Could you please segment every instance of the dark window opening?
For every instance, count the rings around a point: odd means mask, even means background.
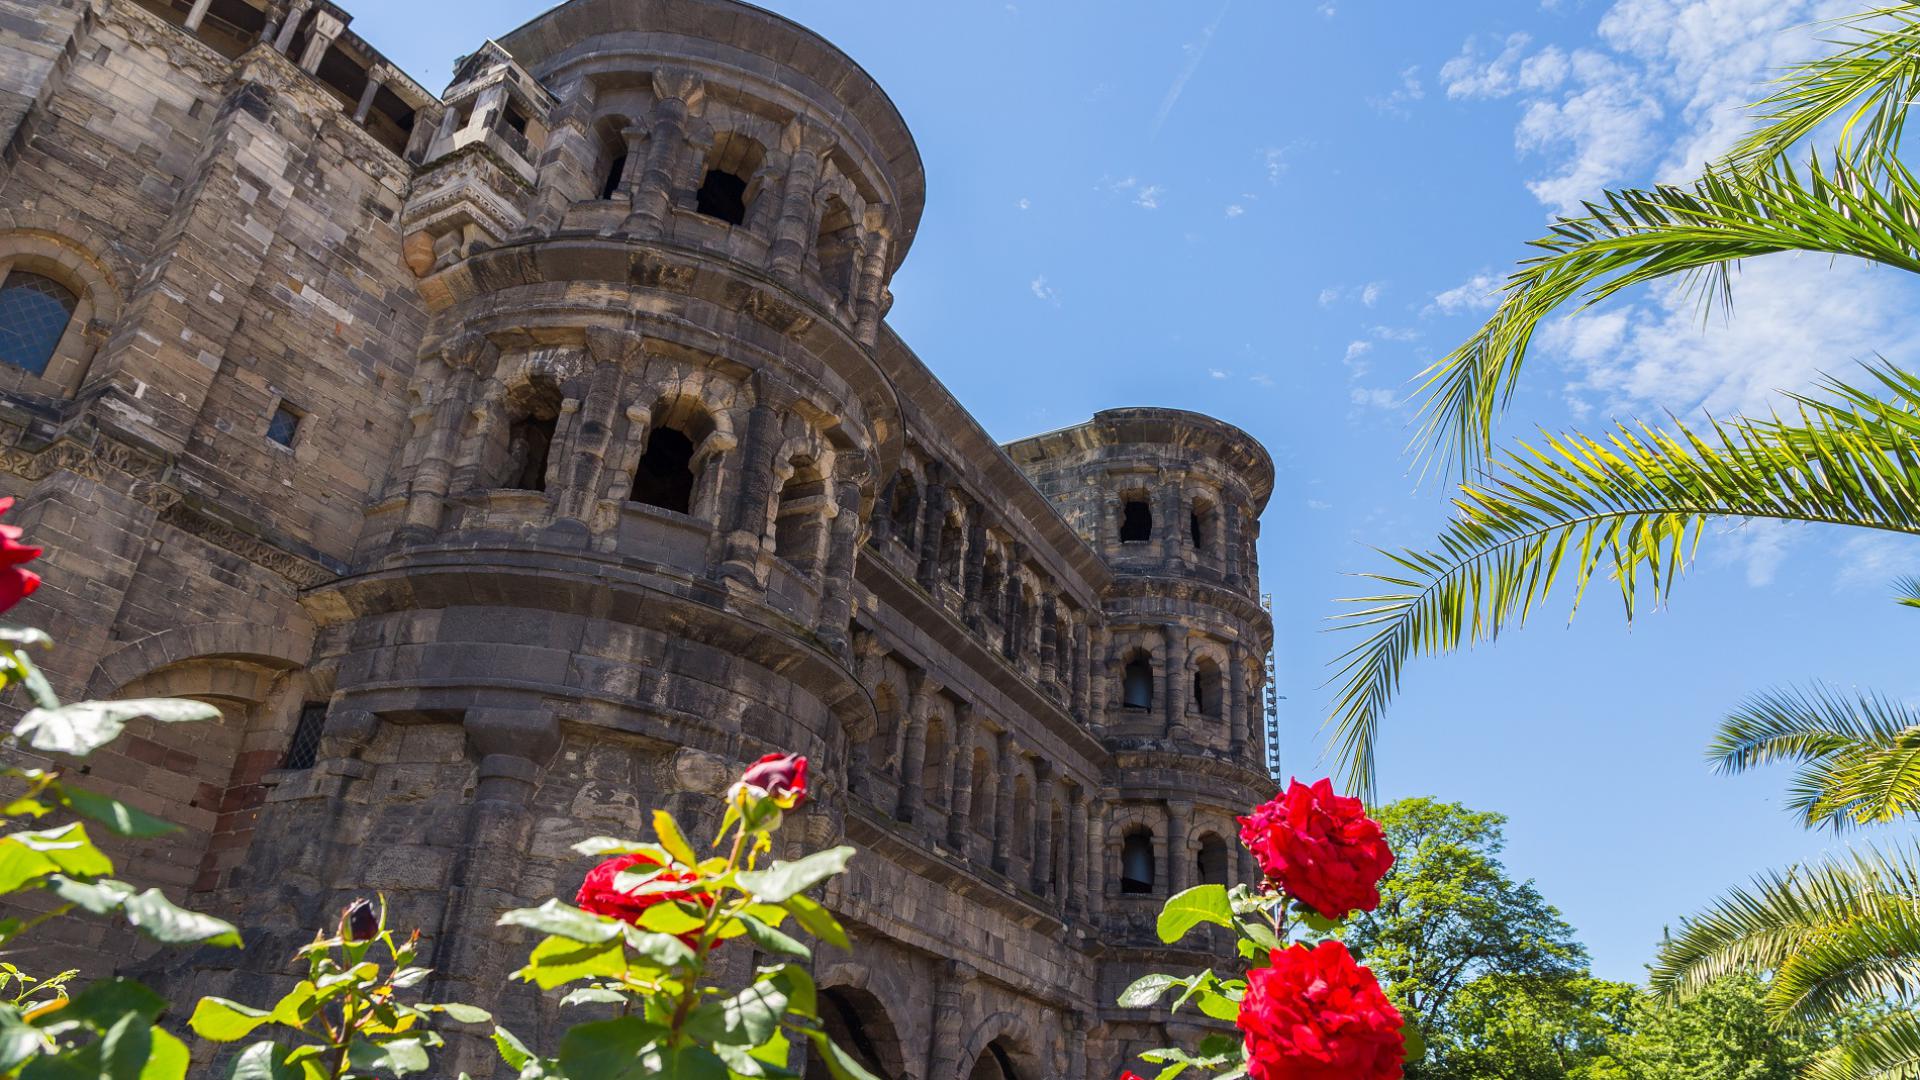
[[[917,547],[919,508],[919,498],[916,486],[911,476],[903,473],[895,480],[889,513],[894,529],[894,535],[902,544],[911,549]]]
[[[1208,547],[1208,532],[1206,526],[1206,518],[1202,512],[1197,510],[1190,514],[1190,534],[1193,547],[1198,552],[1204,552]]]
[[[312,768],[315,764],[328,710],[327,703],[305,703],[301,709],[295,729],[280,767],[284,769],[303,770]]]
[[[509,472],[505,488],[538,492],[545,492],[549,453],[557,426],[557,417],[542,418],[529,416],[512,424],[510,430]]]
[[[73,292],[52,279],[33,273],[13,271],[0,284],[0,362],[37,375],[44,374],[77,309],[78,299]]]
[[[526,136],[528,127],[528,119],[516,106],[508,105],[504,112],[503,119],[505,125],[521,136]]]
[[[691,465],[695,448],[691,439],[679,430],[669,427],[656,427],[649,435],[647,446],[637,467],[630,501],[683,513],[690,513],[695,479]]]
[[[266,434],[268,439],[281,446],[291,448],[295,442],[303,418],[303,414],[283,401],[276,409],[270,421]]]
[[[1153,836],[1150,831],[1136,831],[1126,835],[1123,842],[1121,884],[1121,893],[1131,895],[1144,895],[1153,893],[1155,880],[1155,860]]]
[[[709,170],[697,195],[696,209],[701,214],[721,220],[736,226],[744,224],[746,216],[746,203],[747,181],[733,174],[719,170]]]
[[[613,161],[606,177],[604,187],[600,196],[602,200],[610,200],[620,193],[621,187],[628,161],[628,156],[624,153],[617,156]]]
[[[1123,707],[1130,710],[1145,711],[1152,709],[1153,695],[1153,674],[1150,662],[1145,657],[1137,657],[1127,663],[1123,676]]]
[[[1119,540],[1124,543],[1146,542],[1151,539],[1153,524],[1153,515],[1147,501],[1135,499],[1125,502]]]
[[[1229,849],[1225,841],[1214,835],[1209,835],[1202,840],[1197,859],[1197,880],[1202,884],[1230,885],[1231,870]]]

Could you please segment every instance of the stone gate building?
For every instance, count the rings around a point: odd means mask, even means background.
[[[775,748],[818,761],[818,796],[788,830],[798,846],[850,842],[864,853],[826,898],[855,932],[857,950],[817,958],[831,1026],[884,1077],[921,1079],[1111,1077],[1133,1051],[1183,1033],[1162,1013],[1116,1009],[1115,993],[1140,973],[1203,959],[1153,944],[1152,917],[1170,890],[1247,874],[1231,817],[1269,792],[1258,713],[1272,628],[1259,602],[1254,541],[1274,470],[1251,437],[1203,415],[1139,407],[1007,446],[997,445],[884,321],[922,207],[925,177],[906,124],[871,77],[821,38],[734,0],[574,0],[476,49],[438,98],[392,67],[329,0],[0,0],[0,491],[22,498],[13,519],[48,548],[46,585],[20,612],[60,640],[48,666],[67,695],[190,695],[222,706],[223,723],[137,730],[87,763],[89,783],[184,825],[175,837],[119,849],[124,875],[242,924],[245,953],[151,955],[103,925],[64,921],[28,963],[136,967],[185,991],[263,998],[292,948],[352,896],[378,890],[427,935],[438,995],[490,1005],[526,1040],[552,1051],[565,1018],[527,987],[501,988],[529,941],[492,925],[499,910],[571,894],[586,866],[567,847],[592,834],[643,835],[652,806],[709,824],[740,763]],[[447,1063],[492,1076],[483,1045],[463,1041]]]

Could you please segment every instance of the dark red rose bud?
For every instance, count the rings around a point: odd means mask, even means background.
[[[786,809],[791,809],[800,804],[807,794],[808,758],[797,755],[768,754],[747,769],[741,780],[743,784],[760,789]]]
[[[44,549],[18,543],[23,531],[13,526],[0,525],[0,612],[4,612],[37,589],[41,582],[40,575],[24,569],[21,565],[39,557]],[[14,498],[0,499],[0,514],[6,513],[14,504]]]
[[[374,904],[365,898],[359,898],[352,902],[344,911],[341,920],[341,936],[348,942],[368,941],[379,934],[379,917]]]

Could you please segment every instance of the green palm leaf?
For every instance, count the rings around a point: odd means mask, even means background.
[[[1746,702],[1725,721],[1707,755],[1720,772],[1732,774],[1776,762],[1803,763],[1791,785],[1788,805],[1811,827],[1827,825],[1836,829],[1888,821],[1920,811],[1920,712],[1878,695],[1868,694],[1849,699],[1821,686],[1806,691],[1784,690],[1759,695]]]
[[[1804,179],[1783,159],[1748,170],[1721,166],[1691,186],[1609,192],[1601,202],[1587,204],[1587,217],[1559,220],[1549,235],[1532,243],[1545,253],[1527,261],[1508,279],[1497,311],[1472,338],[1421,373],[1421,422],[1416,441],[1427,454],[1453,458],[1469,474],[1483,463],[1491,449],[1495,422],[1511,396],[1536,330],[1549,315],[1566,305],[1592,306],[1631,286],[1676,277],[1716,283],[1721,302],[1729,300],[1728,271],[1740,259],[1794,251],[1853,257],[1920,273],[1920,190],[1912,174],[1893,157],[1867,156],[1824,168],[1814,161]]]
[[[1336,660],[1338,692],[1329,724],[1344,773],[1352,786],[1371,792],[1377,727],[1409,659],[1492,639],[1521,622],[1567,577],[1576,608],[1588,585],[1602,572],[1613,578],[1628,618],[1667,595],[1712,519],[1764,519],[1857,526],[1920,535],[1920,379],[1891,367],[1872,368],[1883,397],[1835,383],[1838,401],[1801,401],[1799,422],[1743,420],[1670,433],[1645,426],[1624,427],[1600,440],[1585,435],[1545,436],[1544,444],[1499,456],[1484,482],[1463,485],[1454,501],[1456,516],[1429,551],[1384,552],[1391,569],[1364,575],[1385,589],[1343,600],[1350,608],[1335,621],[1367,636]]]
[[[1880,1019],[1865,1029],[1848,1035],[1841,1043],[1821,1055],[1805,1072],[1806,1080],[1915,1080],[1920,1077],[1920,1015],[1912,1012],[1896,1012]]]
[[[1700,915],[1688,920],[1663,946],[1650,974],[1656,993],[1689,994],[1726,975],[1773,973],[1768,1006],[1778,1017],[1814,1023],[1826,1022],[1861,1003],[1907,999],[1920,984],[1920,866],[1913,851],[1885,852],[1869,847],[1850,856],[1759,878],[1748,888],[1734,889]]]
[[[1830,42],[1839,48],[1830,55],[1794,66],[1777,81],[1775,92],[1756,104],[1760,125],[1737,144],[1730,158],[1737,163],[1752,164],[1779,158],[1827,122],[1841,118],[1840,153],[1844,160],[1871,153],[1888,158],[1898,153],[1909,103],[1920,95],[1920,4],[1899,4],[1871,10],[1826,24],[1839,35]]]

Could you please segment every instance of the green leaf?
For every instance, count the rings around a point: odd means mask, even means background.
[[[542,940],[531,953],[527,965],[516,973],[521,979],[534,983],[545,991],[582,978],[613,977],[624,975],[630,967],[621,942],[581,943],[561,936],[551,936]]]
[[[1143,976],[1127,987],[1120,996],[1117,1003],[1121,1008],[1151,1008],[1173,987],[1189,985],[1189,981],[1169,975],[1156,973]]]
[[[680,904],[672,902],[661,902],[647,909],[640,918],[639,925],[646,930],[675,935],[695,933],[705,927],[705,919],[692,913]]]
[[[563,997],[560,1002],[563,1007],[587,1004],[625,1004],[628,1000],[626,995],[616,990],[600,987],[583,987],[572,991]]]
[[[424,1007],[431,1011],[442,1013],[455,1022],[466,1024],[488,1023],[492,1021],[492,1013],[478,1007],[460,1003],[443,1003]]]
[[[138,1080],[145,1068],[153,1048],[153,1029],[150,1023],[135,1014],[126,1014],[106,1030],[98,1046],[100,1062],[98,1075],[104,1080]]]
[[[196,1034],[210,1041],[223,1043],[238,1041],[274,1019],[271,1012],[217,997],[205,997],[200,1000],[188,1022],[189,1028]],[[249,1048],[247,1054],[262,1053],[261,1047],[271,1047],[272,1043],[259,1043]]]
[[[36,646],[49,647],[53,645],[53,639],[42,629],[27,626],[0,624],[0,642],[18,646]]]
[[[572,850],[584,856],[593,857],[621,854],[642,853],[655,846],[644,842],[602,836],[592,838],[572,845]]]
[[[523,926],[544,933],[584,943],[606,942],[620,936],[626,926],[621,922],[589,913],[555,899],[550,899],[537,908],[511,910],[500,916],[498,926]]]
[[[645,1075],[635,1070],[637,1060],[644,1049],[664,1035],[663,1029],[638,1017],[622,1017],[614,1019],[575,1025],[562,1037],[558,1059],[560,1069],[569,1080],[621,1080],[626,1077]]]
[[[1206,884],[1184,891],[1170,898],[1165,905],[1157,923],[1157,931],[1161,941],[1167,943],[1177,942],[1196,926],[1205,923],[1228,927],[1233,925],[1233,915],[1225,886],[1217,884]]]
[[[523,1070],[534,1058],[533,1054],[519,1039],[506,1029],[496,1026],[493,1036],[494,1043],[504,1062],[515,1071]]]
[[[76,813],[105,825],[116,834],[138,838],[151,838],[170,834],[179,830],[175,825],[131,806],[119,800],[82,789],[61,785],[58,791],[59,800]]]
[[[694,960],[694,951],[676,936],[664,934],[645,932],[633,927],[625,927],[624,942],[644,959],[663,968],[671,968]]]
[[[287,1052],[273,1041],[261,1041],[248,1046],[235,1061],[230,1074],[230,1080],[310,1080],[323,1075],[298,1064],[289,1064]]]
[[[725,1035],[716,1041],[745,1046],[756,1046],[766,1041],[778,1027],[789,1006],[789,998],[783,990],[772,982],[757,982],[725,1001],[722,1006]]]
[[[785,992],[789,1000],[788,1010],[790,1014],[806,1017],[817,1016],[817,986],[812,976],[805,967],[797,964],[786,963],[761,970],[760,981],[773,983]]]
[[[136,893],[132,886],[111,879],[95,882],[82,882],[55,873],[45,881],[45,888],[64,902],[73,904],[92,914],[105,915],[120,909],[128,898]],[[0,845],[0,851],[4,851],[4,845]]]
[[[94,982],[76,995],[60,1014],[60,1019],[79,1019],[104,1031],[127,1015],[137,1016],[149,1024],[153,1024],[168,1007],[167,1000],[153,990],[134,980],[122,978],[110,978]]]
[[[9,1073],[33,1056],[49,1049],[47,1036],[27,1024],[18,1009],[10,1005],[0,1003],[0,1073]]]
[[[240,947],[242,942],[237,929],[225,921],[176,906],[157,889],[149,889],[124,901],[123,908],[128,922],[148,937],[163,944],[206,944],[215,946]]]
[[[797,895],[786,900],[785,907],[804,930],[819,940],[843,950],[851,950],[851,944],[844,929],[830,912],[819,902],[803,895]]]
[[[1403,1033],[1405,1060],[1409,1063],[1418,1063],[1424,1059],[1426,1052],[1426,1041],[1420,1026],[1409,1021],[1403,1024]]]
[[[675,859],[689,867],[697,866],[700,861],[670,813],[663,809],[656,809],[651,816],[660,845]]]
[[[779,904],[843,871],[855,853],[853,847],[841,847],[811,854],[792,863],[777,861],[767,871],[743,871],[736,875],[736,882],[762,902]]]
[[[137,699],[124,701],[84,702],[52,708],[35,708],[23,716],[14,729],[14,737],[26,739],[31,748],[45,752],[83,756],[111,742],[120,735],[128,722],[144,718],[166,723],[218,720],[219,709],[201,702],[177,699]]]
[[[86,877],[113,873],[113,864],[92,842],[82,823],[74,822],[51,829],[8,834],[0,844],[18,844],[50,860],[61,873]]]
[[[430,1067],[430,1059],[422,1039],[416,1035],[377,1042],[356,1038],[348,1046],[348,1060],[356,1071],[377,1072],[389,1072],[398,1077],[427,1071]]]
[[[811,960],[811,951],[805,945],[786,934],[749,915],[737,915],[738,924],[745,928],[747,936],[764,951],[771,954],[792,956]]]
[[[149,1056],[139,1075],[139,1080],[185,1080],[191,1061],[191,1054],[186,1044],[163,1028],[151,1027],[151,1048]]]

